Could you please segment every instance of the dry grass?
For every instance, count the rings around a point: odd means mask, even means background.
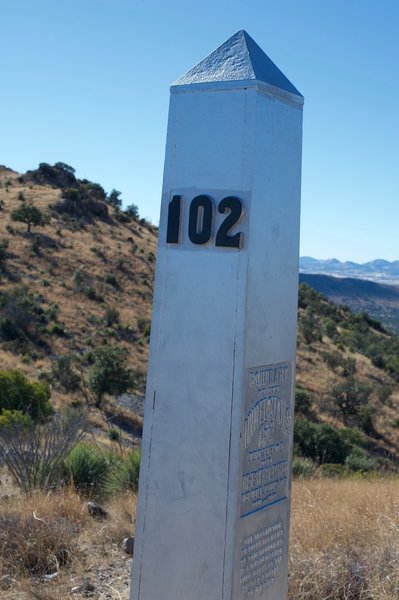
[[[397,600],[399,596],[399,479],[382,480],[301,480],[294,482],[293,493],[292,528],[290,548],[290,600]]]
[[[129,557],[123,553],[120,546],[123,538],[133,533],[136,501],[134,493],[124,493],[104,505],[110,517],[102,522],[92,518],[87,511],[86,504],[71,488],[57,494],[36,493],[29,497],[17,495],[0,499],[0,600],[55,600],[86,597],[84,592],[72,594],[71,590],[88,582],[94,582],[97,598],[123,598],[117,590],[105,597],[101,592],[102,588],[112,585],[112,580],[125,580],[121,589],[126,588],[126,580],[130,573]],[[57,572],[57,576],[51,581],[45,581],[43,576]]]
[[[290,544],[290,600],[398,600],[399,593],[399,479],[367,480],[297,480],[293,486],[292,528]],[[90,517],[82,500],[71,489],[59,494],[36,494],[28,498],[16,496],[0,501],[0,513],[3,524],[13,518],[19,520],[10,534],[14,534],[14,544],[19,543],[11,555],[2,549],[0,560],[0,577],[5,574],[11,575],[15,581],[9,589],[0,592],[1,600],[43,600],[85,597],[78,594],[70,595],[73,587],[85,581],[93,582],[96,588],[96,598],[128,598],[128,587],[130,564],[120,548],[121,539],[132,533],[135,511],[135,496],[131,494],[120,495],[105,505],[111,518],[99,522]],[[41,581],[40,574],[60,569],[57,578],[48,583]],[[5,535],[2,527],[0,537]],[[60,558],[57,553],[61,546]],[[42,557],[39,565],[38,556]]]

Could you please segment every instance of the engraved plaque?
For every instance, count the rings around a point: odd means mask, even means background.
[[[238,544],[236,555],[236,588],[235,598],[250,598],[254,600],[258,598],[273,598],[280,581],[285,585],[286,571],[284,558],[288,541],[289,479],[291,447],[292,407],[292,362],[284,362],[271,365],[247,369],[245,381],[245,405],[241,435],[241,456],[242,464],[240,505],[239,510]],[[269,587],[271,595],[264,595]]]

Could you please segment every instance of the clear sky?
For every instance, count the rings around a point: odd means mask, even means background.
[[[22,172],[44,162],[64,161],[76,168],[78,177],[97,181],[107,190],[120,189],[125,204],[137,203],[141,215],[158,224],[170,84],[234,33],[245,28],[305,97],[302,193],[301,255],[362,262],[376,258],[399,260],[399,0],[134,0],[0,0],[0,79],[0,163]]]

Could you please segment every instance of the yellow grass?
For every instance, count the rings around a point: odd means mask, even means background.
[[[124,579],[119,585],[122,591],[127,592],[126,579],[130,573],[130,559],[121,549],[121,540],[134,532],[134,519],[136,499],[133,493],[121,494],[104,505],[109,514],[109,518],[101,521],[92,518],[87,511],[87,503],[70,488],[58,493],[37,493],[28,498],[16,495],[0,498],[0,523],[2,527],[0,534],[0,600],[62,600],[73,597],[79,600],[86,595],[78,593],[71,594],[71,588],[89,579],[95,584],[98,598],[127,598],[127,593],[122,596],[118,590],[108,596],[98,595],[103,573],[115,569],[114,582],[120,581],[122,572]],[[53,581],[44,582],[43,574],[58,572]],[[12,585],[3,584],[3,576],[11,578]],[[11,526],[18,523],[18,528]]]
[[[383,480],[299,480],[294,482],[290,548],[290,600],[397,600],[399,596],[399,480],[395,478]]]
[[[369,480],[298,480],[294,481],[289,558],[289,600],[397,600],[399,596],[399,478]],[[74,534],[70,560],[60,567],[60,574],[52,583],[43,583],[41,579],[13,569],[0,558],[0,574],[9,573],[15,578],[15,584],[8,590],[0,592],[0,599],[14,600],[71,598],[70,591],[74,584],[87,578],[97,584],[104,572],[111,570],[109,583],[116,591],[108,597],[128,599],[127,579],[129,575],[128,557],[120,550],[120,542],[123,537],[132,533],[135,510],[135,496],[131,494],[119,496],[106,505],[111,517],[103,522],[94,521],[88,514],[83,501],[70,489],[61,494],[37,494],[27,499],[16,496],[7,500],[0,500],[0,513],[4,516],[19,514],[25,518],[33,516],[47,524],[67,521]],[[22,542],[18,560],[26,548]],[[73,594],[78,599],[82,596]]]

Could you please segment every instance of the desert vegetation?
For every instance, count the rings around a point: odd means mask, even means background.
[[[99,183],[77,179],[74,168],[60,161],[54,165],[44,163],[22,175],[0,167],[0,596],[8,600],[98,597],[127,600],[131,558],[121,549],[121,540],[134,532],[134,510],[139,468],[139,448],[142,424],[141,408],[151,327],[150,319],[156,247],[156,228],[141,217],[136,203],[123,209],[121,193],[114,189],[107,194]],[[294,444],[294,474],[290,572],[290,598],[301,600],[389,600],[398,597],[399,579],[394,569],[397,558],[397,474],[399,455],[399,340],[365,312],[354,314],[346,307],[336,306],[305,284],[300,287],[298,317],[298,355]],[[89,502],[100,503],[107,516],[93,515]]]

